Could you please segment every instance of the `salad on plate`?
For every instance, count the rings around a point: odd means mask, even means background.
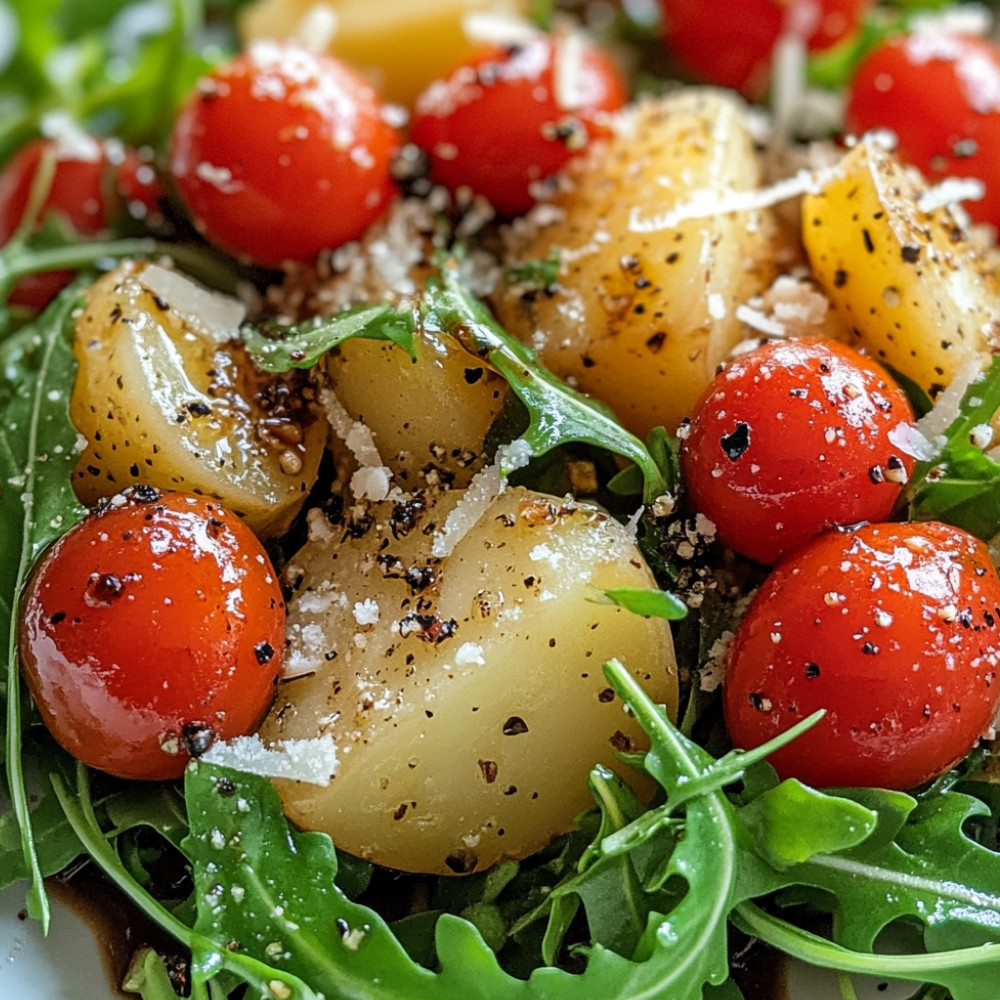
[[[114,985],[145,998],[332,1000],[764,998],[760,973],[785,960],[825,971],[832,994],[855,1000],[867,988],[931,1000],[995,1000],[1000,963],[1000,775],[994,748],[1000,699],[1000,179],[1000,54],[991,7],[929,0],[551,0],[379,0],[106,0],[93,4],[5,0],[0,7],[0,612],[7,633],[0,885],[47,932],[55,887],[100,881],[137,927]]]

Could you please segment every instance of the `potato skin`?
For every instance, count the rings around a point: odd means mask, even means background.
[[[616,655],[634,672],[655,699],[675,709],[678,685],[668,624],[590,600],[606,587],[654,587],[650,573],[622,527],[596,510],[513,488],[500,495],[445,561],[429,557],[431,534],[458,500],[458,490],[430,500],[426,507],[358,506],[336,525],[313,520],[313,538],[292,561],[287,665],[314,674],[285,682],[261,734],[266,741],[330,734],[339,749],[340,769],[327,788],[280,780],[278,785],[287,814],[304,828],[327,830],[341,848],[392,868],[459,875],[486,868],[505,856],[525,857],[573,826],[575,816],[592,804],[585,777],[598,761],[634,780],[637,775],[616,759],[618,750],[643,747],[643,733],[605,682],[601,664]]]
[[[557,284],[547,289],[509,284],[497,291],[492,303],[503,325],[537,350],[546,366],[610,406],[627,429],[640,436],[661,423],[673,432],[707,386],[717,366],[745,333],[735,308],[768,288],[777,272],[777,260],[785,245],[774,215],[768,211],[712,212],[644,233],[633,218],[650,220],[702,198],[722,205],[734,192],[759,187],[761,172],[739,101],[719,91],[689,89],[638,103],[623,118],[615,136],[568,169],[569,188],[555,198],[556,222],[538,225],[515,244],[513,255],[518,262],[546,258],[555,250],[560,258]]]
[[[949,384],[961,368],[1000,347],[1000,318],[996,308],[1000,287],[996,256],[978,243],[947,208],[924,212],[918,204],[928,188],[918,173],[902,166],[880,143],[868,137],[850,150],[820,191],[805,195],[802,208],[802,237],[814,275],[854,336],[851,342],[914,381],[932,397]]]
[[[90,505],[131,485],[149,485],[161,490],[184,490],[213,497],[244,518],[259,536],[270,537],[286,530],[316,479],[328,429],[303,398],[304,381],[257,373],[238,342],[223,340],[177,302],[165,302],[142,282],[146,264],[129,261],[98,280],[89,291],[74,331],[74,351],[79,367],[70,402],[70,420],[87,441],[72,478],[79,499]],[[182,278],[177,287],[186,291]]]

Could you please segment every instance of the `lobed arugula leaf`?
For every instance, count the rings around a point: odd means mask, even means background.
[[[55,111],[100,134],[115,134],[129,142],[158,144],[173,117],[173,112],[201,74],[212,65],[212,59],[205,55],[203,10],[199,0],[105,0],[84,5],[57,0],[6,0],[3,7],[13,19],[18,45],[0,69],[0,163],[38,131],[45,114]]]
[[[502,375],[530,412],[530,424],[523,436],[535,455],[541,455],[564,443],[576,441],[591,444],[628,459],[638,466],[643,475],[645,500],[649,501],[664,492],[665,480],[655,460],[642,442],[624,430],[615,418],[598,402],[572,389],[541,365],[533,351],[505,332],[481,302],[476,299],[463,284],[457,267],[451,262],[442,266],[442,287],[431,287],[425,297],[424,309],[427,326],[456,337],[471,353],[486,360]]]
[[[76,460],[77,434],[68,416],[69,394],[76,368],[70,345],[72,316],[80,297],[73,286],[64,292],[37,322],[0,344],[0,532],[5,540],[0,549],[0,626],[6,633],[6,771],[12,810],[20,826],[25,867],[30,876],[28,910],[48,928],[49,908],[42,884],[43,871],[33,830],[22,759],[22,700],[18,662],[16,623],[20,591],[38,554],[85,513],[72,491],[69,475]]]
[[[990,365],[968,388],[959,406],[959,414],[945,432],[945,440],[935,458],[917,465],[909,492],[909,514],[913,520],[942,520],[962,528],[986,541],[1000,532],[1000,464],[975,443],[975,429],[988,427],[1000,407],[1000,354],[994,356]]]
[[[290,325],[268,324],[244,326],[240,334],[255,364],[263,370],[272,373],[284,373],[294,368],[307,369],[316,365],[325,353],[347,340],[355,337],[391,341],[406,350],[411,358],[415,358],[414,340],[416,319],[413,315],[398,312],[385,304],[347,309],[331,318],[316,318],[303,323]]]

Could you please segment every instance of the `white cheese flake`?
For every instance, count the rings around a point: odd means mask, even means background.
[[[339,765],[336,745],[330,737],[295,740],[280,740],[267,747],[257,735],[235,737],[229,742],[215,742],[199,759],[204,762],[263,777],[289,779],[324,786],[336,775]]]

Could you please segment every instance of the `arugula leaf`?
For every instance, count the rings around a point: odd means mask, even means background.
[[[984,540],[992,538],[1000,529],[1000,463],[989,456],[973,441],[975,428],[987,426],[1000,407],[1000,355],[995,355],[988,369],[969,386],[959,406],[959,414],[945,432],[945,442],[934,459],[918,463],[908,490],[910,518],[916,520],[939,519],[964,529]]]
[[[99,133],[115,134],[131,143],[158,143],[178,104],[212,62],[203,53],[203,14],[199,0],[150,0],[142,4],[125,0],[107,0],[101,4],[73,5],[60,0],[7,0],[6,8],[14,17],[20,44],[0,74],[0,163],[37,131],[46,113],[56,111]]]
[[[895,920],[905,917],[923,924],[925,946],[933,951],[997,941],[997,915],[1000,911],[1000,856],[967,837],[962,827],[971,818],[989,811],[979,800],[955,791],[921,803],[904,793],[873,790],[842,793],[877,813],[879,827],[874,837],[834,856],[819,853],[793,872],[800,884],[821,887],[836,896],[838,943],[856,950],[870,950],[879,932]]]
[[[455,338],[471,353],[486,360],[503,376],[529,413],[529,424],[523,435],[535,458],[573,441],[586,443],[629,459],[638,467],[647,501],[660,495],[667,485],[657,461],[643,443],[622,429],[619,423],[597,402],[576,392],[544,368],[531,350],[506,333],[464,285],[456,267],[445,265],[442,269],[442,284],[429,283],[417,313],[396,311],[387,305],[366,306],[346,311],[331,318],[282,327],[244,328],[243,338],[254,361],[267,372],[313,367],[327,350],[352,337],[392,340],[414,356],[413,338],[418,326]],[[669,447],[663,444],[663,462],[668,462]]]
[[[552,248],[546,258],[522,261],[508,268],[507,275],[508,282],[529,284],[543,290],[550,289],[557,284],[561,261],[561,254],[559,248]]]
[[[6,708],[6,767],[11,805],[21,830],[24,860],[31,882],[28,897],[28,911],[48,928],[49,910],[42,882],[43,872],[35,842],[22,760],[22,701],[18,663],[16,624],[20,591],[36,558],[44,548],[85,513],[72,491],[69,475],[76,460],[77,434],[68,416],[69,394],[76,368],[70,345],[72,316],[79,298],[76,288],[66,290],[37,322],[0,345],[0,532],[6,540],[0,550],[0,626],[7,632]]]
[[[687,605],[679,598],[664,590],[634,588],[621,588],[619,589],[604,589],[601,598],[590,598],[595,603],[610,603],[627,609],[640,616],[662,618],[668,620],[679,620],[684,618],[688,611]]]
[[[663,493],[665,483],[662,473],[645,445],[637,438],[625,431],[613,416],[598,402],[572,389],[542,366],[532,350],[505,332],[486,309],[463,284],[457,267],[452,263],[442,267],[442,287],[429,289],[425,299],[425,321],[429,327],[454,336],[472,353],[487,360],[507,381],[530,412],[530,424],[523,437],[536,455],[541,455],[565,442],[578,441],[594,445],[631,460],[641,469],[644,479],[646,501]]]
[[[303,323],[290,325],[266,324],[256,327],[248,325],[242,329],[241,336],[253,361],[262,370],[273,373],[284,373],[294,368],[307,369],[317,364],[323,354],[352,337],[391,341],[404,349],[415,359],[414,339],[416,320],[412,315],[396,312],[388,304],[347,309],[331,318],[316,318]]]

